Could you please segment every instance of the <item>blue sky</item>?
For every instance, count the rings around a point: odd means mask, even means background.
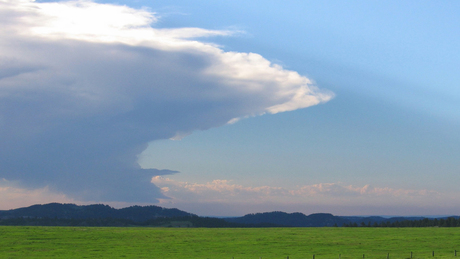
[[[256,212],[279,210],[304,213],[329,212],[339,215],[418,215],[459,214],[460,127],[459,20],[460,3],[453,1],[231,1],[82,1],[78,2],[25,1],[0,1],[1,10],[14,18],[0,20],[6,26],[1,35],[5,42],[0,47],[1,66],[0,83],[2,142],[2,175],[0,207],[4,209],[54,201],[82,203],[101,202],[119,206],[135,204],[154,204],[182,209],[201,215],[233,216]],[[57,9],[74,14],[56,18]],[[44,12],[34,13],[28,6],[35,5]],[[29,24],[24,17],[48,18],[52,20],[32,18]],[[233,118],[240,118],[236,123],[226,123]]]

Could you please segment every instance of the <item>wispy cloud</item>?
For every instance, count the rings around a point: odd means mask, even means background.
[[[16,184],[8,181],[3,178],[0,182],[0,209],[10,209],[29,206],[35,204],[40,204],[52,202],[69,203],[74,203],[75,201],[63,194],[55,193],[51,192],[48,187],[46,187],[35,189],[27,189],[16,186]]]
[[[333,98],[333,93],[318,89],[310,79],[271,63],[258,54],[250,53],[225,52],[216,45],[199,41],[197,37],[228,36],[234,32],[191,28],[163,29],[153,28],[159,16],[146,10],[111,4],[102,4],[82,0],[63,2],[41,3],[30,0],[1,0],[0,5],[0,158],[0,177],[18,182],[22,188],[37,189],[48,186],[49,190],[78,200],[148,202],[164,197],[160,189],[150,182],[152,176],[175,173],[167,170],[141,169],[137,162],[137,155],[145,149],[149,141],[187,135],[196,130],[203,130],[224,125],[242,118],[268,113],[284,112],[323,103]]]
[[[280,210],[284,208],[299,210],[312,207],[323,208],[323,211],[312,211],[307,209],[310,213],[317,212],[330,212],[343,213],[348,210],[342,208],[352,208],[361,207],[362,212],[367,207],[373,207],[375,212],[387,209],[387,214],[391,213],[388,208],[400,206],[421,207],[438,205],[440,199],[449,199],[447,195],[431,190],[422,190],[400,189],[385,187],[374,187],[367,185],[361,187],[339,183],[322,183],[310,185],[296,186],[292,188],[286,188],[274,186],[246,186],[227,180],[216,180],[204,183],[194,183],[177,181],[167,177],[157,176],[152,178],[152,183],[160,187],[163,194],[169,198],[160,200],[164,206],[186,206],[191,209],[210,205],[221,208],[227,206],[226,215],[235,215],[230,208],[237,204],[246,210],[246,213],[256,212],[254,208],[263,207],[267,210]],[[357,210],[354,214],[362,214]],[[232,208],[237,212],[241,209]],[[199,208],[194,212],[199,213]]]
[[[168,203],[175,202],[193,202],[252,203],[277,202],[286,203],[296,203],[306,205],[320,201],[326,204],[332,204],[343,205],[342,202],[345,201],[350,205],[357,202],[363,204],[370,204],[376,201],[386,203],[391,202],[397,204],[409,201],[414,202],[421,202],[429,198],[439,197],[440,193],[430,190],[421,190],[397,189],[386,187],[374,187],[367,185],[360,187],[338,183],[323,183],[311,185],[296,186],[295,188],[290,189],[272,186],[245,186],[234,183],[228,180],[215,180],[211,182],[203,183],[193,183],[177,181],[167,177],[157,176],[152,178],[152,182],[159,186],[164,195],[172,198],[163,201]]]
[[[407,197],[412,197],[434,195],[439,193],[435,191],[421,190],[397,189],[386,187],[373,187],[369,185],[366,185],[362,187],[357,187],[350,185],[345,185],[337,183],[322,183],[314,185],[304,186],[290,192],[294,195],[305,196],[318,196],[322,195],[329,196],[339,196],[343,197],[350,196],[376,196]]]

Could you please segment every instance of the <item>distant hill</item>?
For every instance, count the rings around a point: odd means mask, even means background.
[[[56,226],[148,226],[171,227],[330,227],[334,226],[343,227],[425,227],[435,226],[444,227],[460,227],[460,220],[458,216],[446,217],[432,219],[421,217],[397,217],[387,218],[376,216],[367,217],[353,216],[337,216],[327,213],[319,213],[308,215],[301,213],[288,213],[278,211],[252,214],[248,214],[242,217],[226,218],[221,219],[209,217],[202,217],[177,209],[169,209],[156,206],[134,206],[118,209],[103,204],[85,205],[51,203],[42,205],[35,205],[28,207],[9,210],[0,210],[0,225]]]
[[[379,216],[370,216],[366,217],[354,216],[343,216],[341,217],[347,220],[351,223],[355,223],[359,224],[363,223],[368,224],[370,224],[386,222],[394,223],[392,222],[400,222],[406,220],[421,220],[425,218],[423,217],[393,217],[387,218]]]
[[[273,212],[269,212],[252,214],[248,214],[242,217],[232,218],[225,218],[226,221],[235,223],[246,224],[273,224],[282,226],[297,227],[312,227],[337,226],[341,226],[346,223],[349,223],[349,220],[343,218],[338,216],[334,216],[328,213],[322,213],[312,214],[308,216],[302,213],[289,213],[277,211]]]
[[[100,204],[90,205],[60,204],[61,203],[49,203],[51,204],[35,205],[28,207],[9,210],[0,210],[0,219],[25,218],[40,218],[63,219],[101,219],[106,218],[130,220],[136,222],[141,222],[157,218],[172,217],[186,217],[195,216],[197,215],[176,209],[169,209],[156,206],[133,206],[120,209],[116,209],[109,206]]]
[[[250,224],[250,225],[228,222],[222,219],[206,217],[200,217],[194,214],[176,209],[169,209],[156,206],[133,206],[120,209],[116,209],[109,206],[100,204],[90,205],[81,205],[69,204],[51,203],[49,204],[39,205],[9,210],[0,210],[0,225],[19,226],[117,226],[121,227],[138,226],[177,227],[205,227],[209,228],[226,227],[270,227],[276,225],[270,224]]]
[[[378,216],[360,217],[362,216],[337,216],[327,213],[320,213],[312,214],[307,216],[301,213],[288,213],[277,211],[273,212],[269,212],[252,214],[248,214],[242,217],[228,218],[224,218],[226,221],[234,223],[255,225],[268,224],[272,224],[277,226],[296,227],[307,227],[356,226],[385,226],[389,227],[396,226],[407,227],[412,226],[457,226],[457,224],[446,220],[449,218],[458,220],[459,216],[443,217],[438,218],[439,222],[433,219],[429,219],[422,217],[396,217],[386,218]],[[401,223],[404,222],[408,224],[396,224],[390,225],[393,223]],[[410,224],[409,222],[413,222],[415,224]]]

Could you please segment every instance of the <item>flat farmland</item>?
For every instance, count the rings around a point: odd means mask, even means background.
[[[73,227],[0,227],[0,258],[203,258],[254,259],[287,258],[291,259],[304,258],[314,259],[339,258],[343,259],[362,258],[368,259],[375,258],[410,258],[412,252],[413,258],[455,258],[454,250],[460,250],[460,228],[227,228],[161,228]],[[460,251],[457,258],[460,258]]]

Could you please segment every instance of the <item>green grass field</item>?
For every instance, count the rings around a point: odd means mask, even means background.
[[[386,259],[389,252],[390,258],[410,258],[410,252],[413,252],[413,258],[455,258],[453,250],[460,250],[460,228],[266,228],[226,229],[186,228],[120,228],[110,227],[104,228],[94,227],[0,227],[0,258],[192,258],[264,259],[275,258],[287,258],[292,259],[303,258],[312,259],[333,258],[339,258],[340,253],[342,259],[361,258],[365,255],[365,259],[377,258]]]

